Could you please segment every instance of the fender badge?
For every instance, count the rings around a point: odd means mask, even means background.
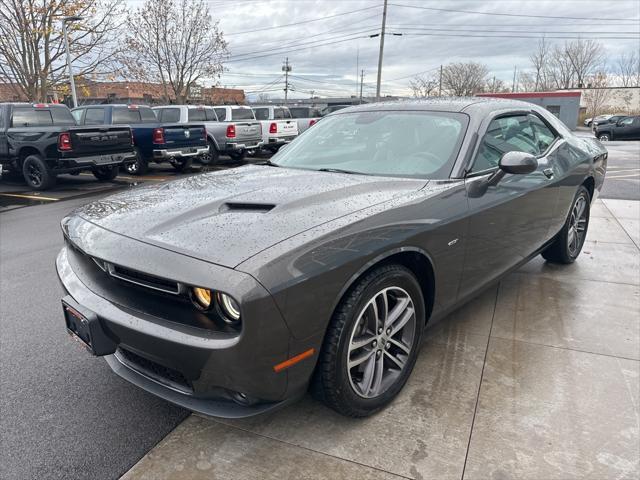
[[[452,246],[456,244],[457,243],[459,239],[457,238],[454,239],[449,242],[448,241],[448,246]]]

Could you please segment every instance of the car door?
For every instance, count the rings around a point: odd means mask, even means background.
[[[613,140],[623,140],[632,139],[634,136],[634,117],[626,117],[619,120],[618,123],[613,126],[614,131]]]
[[[548,240],[550,224],[557,206],[558,188],[550,164],[549,158],[554,150],[555,138],[551,139],[552,144],[541,142],[527,113],[499,114],[492,119],[484,132],[480,132],[482,137],[465,183],[469,208],[469,225],[463,273],[459,294],[460,298],[470,295],[488,282],[500,276],[532,254]],[[506,174],[496,185],[481,189],[483,184],[496,173],[501,156],[508,151],[522,151],[536,156],[538,160],[537,170],[529,174]]]

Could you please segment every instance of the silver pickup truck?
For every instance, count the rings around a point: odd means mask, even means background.
[[[307,130],[310,126],[314,125],[322,116],[321,112],[317,107],[313,107],[301,105],[299,106],[295,105],[289,107],[292,117],[297,120],[298,125],[298,129],[300,134]]]
[[[204,165],[218,163],[220,154],[226,154],[235,160],[242,160],[248,151],[257,149],[262,145],[261,124],[256,121],[250,108],[241,106],[223,106],[217,107],[189,105],[172,105],[168,106],[155,107],[156,114],[161,122],[184,123],[196,122],[200,124],[204,124],[207,132],[207,140],[210,153],[200,156],[200,162]]]
[[[262,132],[263,148],[270,150],[275,153],[281,146],[289,143],[298,136],[298,124],[296,120],[292,118],[291,113],[287,107],[268,105],[270,106],[252,106],[256,119],[260,121],[262,125]]]

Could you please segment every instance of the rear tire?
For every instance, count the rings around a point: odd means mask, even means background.
[[[35,190],[45,190],[53,187],[56,182],[56,175],[50,171],[44,160],[38,155],[29,155],[24,160],[22,164],[22,170],[24,179],[29,187]]]
[[[179,172],[186,172],[192,167],[193,161],[191,157],[174,162],[172,162],[172,167]]]
[[[359,280],[348,292],[338,306],[330,322],[319,357],[312,385],[314,395],[336,411],[346,416],[359,417],[369,416],[389,404],[404,386],[415,364],[425,323],[425,306],[420,286],[412,273],[402,265],[390,264],[375,269]]]
[[[147,173],[149,169],[149,165],[147,160],[143,158],[141,152],[137,148],[135,149],[136,157],[135,162],[125,164],[124,167],[125,172],[131,175],[142,175]]]
[[[234,161],[241,161],[245,159],[246,155],[246,150],[240,150],[242,151],[230,152],[229,155]]]
[[[219,163],[219,153],[214,144],[211,140],[208,140],[209,153],[200,156],[199,160],[202,165],[214,165]]]
[[[117,176],[119,172],[119,166],[105,166],[103,167],[97,167],[92,170],[93,175],[100,181],[106,182],[107,181],[113,181]]]
[[[569,264],[573,263],[579,255],[582,249],[588,230],[590,211],[590,195],[588,190],[584,186],[580,186],[572,204],[568,217],[562,229],[552,244],[541,253],[544,259],[552,263]]]

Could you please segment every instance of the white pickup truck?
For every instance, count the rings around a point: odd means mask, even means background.
[[[297,120],[293,119],[291,113],[287,107],[268,105],[270,106],[256,106],[252,107],[256,118],[262,125],[262,130],[263,148],[270,150],[275,153],[281,146],[289,143],[299,135]]]

